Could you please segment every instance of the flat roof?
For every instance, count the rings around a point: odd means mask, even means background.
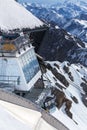
[[[0,0],[0,30],[5,31],[5,32],[10,30],[27,28],[32,29],[34,29],[38,27],[41,27],[45,24],[41,21],[30,12],[24,8],[24,7],[14,0]]]

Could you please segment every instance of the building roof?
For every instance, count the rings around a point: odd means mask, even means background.
[[[42,120],[41,114],[40,112],[33,110],[23,107],[19,106],[20,105],[15,105],[11,103],[10,103],[0,100],[0,128],[3,130],[21,130],[19,129],[24,130],[24,129],[27,130],[45,130],[43,129],[58,130],[49,124],[43,119]]]
[[[22,97],[20,97],[12,93],[8,92],[5,90],[0,89],[0,106],[4,107],[2,108],[0,111],[0,124],[1,122],[0,128],[4,129],[2,130],[6,130],[9,129],[10,130],[7,126],[9,126],[10,128],[11,123],[10,121],[10,126],[6,121],[5,115],[3,120],[2,115],[3,113],[1,111],[2,109],[4,110],[5,108],[6,112],[8,112],[13,116],[12,118],[8,119],[7,121],[11,119],[11,121],[14,116],[14,118],[18,119],[22,123],[27,125],[27,123],[30,128],[31,128],[32,126],[33,130],[45,130],[43,129],[49,130],[47,129],[52,130],[70,130],[58,120],[56,119],[48,113],[40,108],[39,106],[33,103],[29,100],[26,99]],[[19,130],[19,129],[15,129],[14,124],[13,127],[11,130],[15,130]],[[2,124],[4,125],[5,129],[3,128]],[[29,128],[28,130],[30,130]],[[3,100],[5,101],[2,101]],[[17,124],[16,125],[17,127]]]
[[[21,5],[15,1],[13,0],[0,0],[0,30],[5,31],[5,32],[10,30],[19,29],[27,28],[32,29],[36,29],[34,28],[39,27],[43,26],[43,22],[41,21],[31,13],[28,11]]]

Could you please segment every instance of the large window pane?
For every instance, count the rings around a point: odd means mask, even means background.
[[[19,60],[22,67],[22,69],[24,73],[25,78],[27,82],[28,83],[36,74],[39,70],[40,69],[39,66],[35,53],[33,48],[27,52],[20,57],[20,60]]]

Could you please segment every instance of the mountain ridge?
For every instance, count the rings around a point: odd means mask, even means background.
[[[86,7],[87,3],[85,2],[80,1],[78,2],[74,2],[76,3],[68,1],[66,2],[60,2],[56,4],[54,4],[48,7],[49,6],[38,4],[28,4],[30,3],[23,4],[26,8],[27,9],[32,12],[32,13],[38,17],[43,20],[43,19],[47,21],[49,22],[47,23],[52,23],[59,26],[60,27],[64,29],[74,35],[82,39],[82,41],[87,42],[87,38],[86,35],[87,29],[86,25],[85,20],[87,20],[87,9]],[[68,23],[70,24],[67,24]]]

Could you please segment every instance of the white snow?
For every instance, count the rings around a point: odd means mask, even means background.
[[[87,21],[85,20],[81,20],[75,19],[75,22],[79,23],[84,26],[85,29],[87,26]]]
[[[43,22],[42,22],[32,14],[28,11],[22,6],[14,0],[0,0],[0,29],[6,31],[16,29],[29,28],[31,29],[37,27],[43,26]]]
[[[56,111],[53,113],[52,114],[53,116],[59,120],[66,126],[70,129],[68,130],[78,130],[78,126],[70,119],[69,120],[69,116],[68,118],[67,115],[63,113],[61,109],[59,111],[56,107]]]
[[[68,35],[67,35],[65,35],[65,39],[67,39],[68,41],[69,37]]]
[[[65,76],[65,77],[69,83],[69,88],[68,86],[65,90],[63,87],[63,91],[68,99],[72,101],[72,106],[70,110],[73,115],[73,119],[70,119],[66,114],[64,109],[65,105],[63,105],[61,109],[57,109],[51,112],[50,113],[59,120],[66,126],[70,129],[68,130],[87,130],[87,109],[83,103],[81,97],[81,93],[84,93],[84,91],[83,91],[81,86],[79,85],[83,82],[82,77],[87,77],[87,68],[79,64],[72,64],[68,66],[67,63],[69,62],[65,62],[61,63],[56,61],[54,62],[47,62],[51,64],[51,66],[56,68],[58,72]],[[69,73],[70,71],[74,79],[74,81],[70,81],[68,74],[63,70],[64,65],[67,65],[65,66],[69,67]],[[60,83],[60,80],[59,82],[57,78],[56,82],[53,78],[53,76],[55,77],[50,71],[50,76],[47,76],[52,83],[50,83],[56,87],[54,84],[57,82]],[[77,98],[78,102],[78,104],[77,104],[73,101],[71,97],[74,96]],[[59,70],[55,65],[54,67],[54,63],[58,64],[59,66]],[[46,75],[49,75],[49,71],[47,71]],[[78,68],[78,72],[77,70]],[[57,87],[58,89],[58,86]],[[59,89],[60,91],[60,88]]]
[[[0,102],[0,130],[8,130],[6,129],[11,130],[21,130],[19,129],[24,130],[24,129],[27,130],[32,130],[30,126],[27,124],[25,124],[25,122],[14,114],[7,109],[5,109],[7,108],[3,106],[3,102],[1,100]],[[22,112],[21,114],[23,115]]]
[[[55,29],[59,29],[59,25],[58,27],[56,24]]]
[[[57,130],[49,124],[44,120],[41,117],[41,113],[33,110],[29,109],[16,105],[0,100],[0,130],[49,130],[47,129],[52,130]]]

